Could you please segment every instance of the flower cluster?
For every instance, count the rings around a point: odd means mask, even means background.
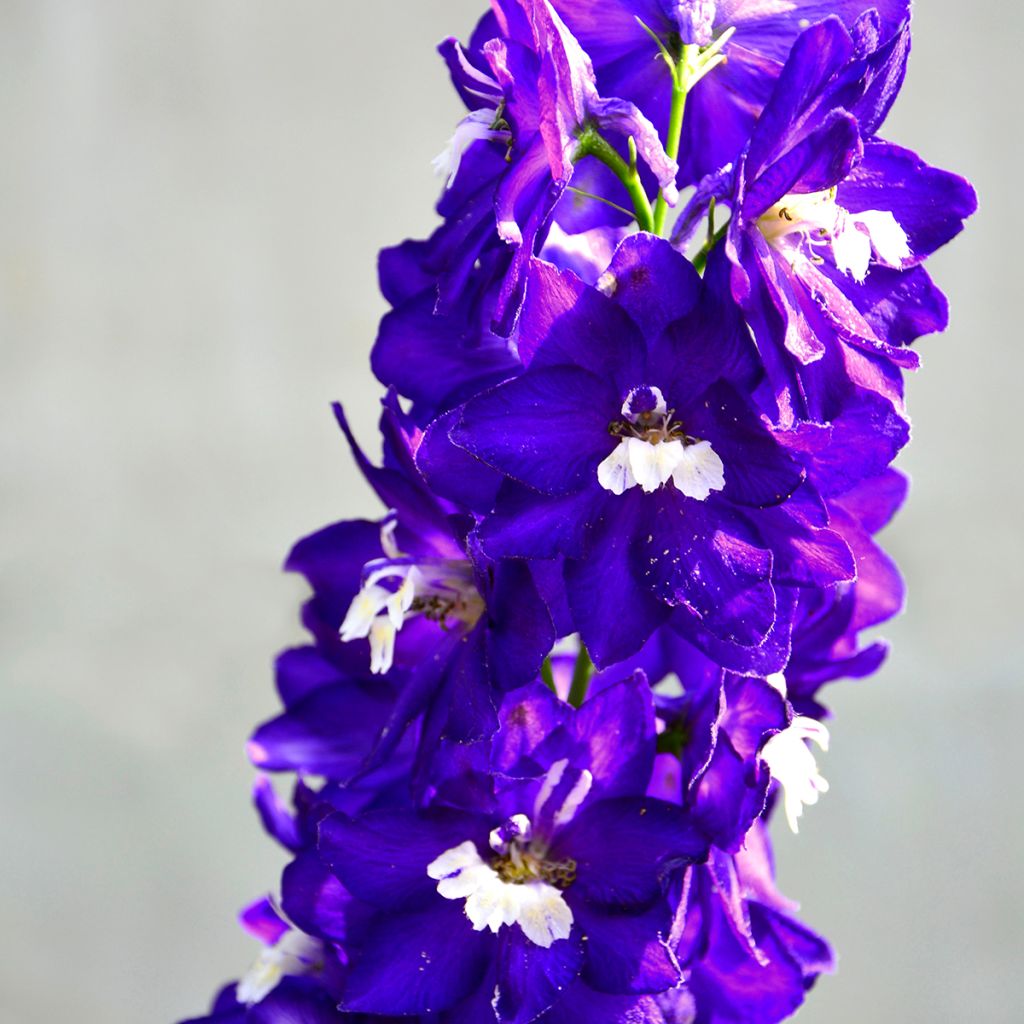
[[[384,508],[380,520],[339,522],[298,542],[287,563],[312,589],[302,614],[310,640],[277,660],[281,713],[255,730],[248,751],[260,773],[255,801],[267,829],[290,853],[278,891],[243,911],[243,923],[265,946],[252,969],[222,991],[207,1021],[318,1024],[409,1019],[440,1024],[772,1024],[794,1013],[833,955],[775,887],[766,821],[778,804],[791,829],[828,788],[815,759],[829,744],[822,685],[876,671],[887,648],[862,636],[902,608],[900,573],[873,539],[903,503],[907,482],[890,464],[910,437],[901,380],[919,361],[912,342],[946,326],[947,307],[923,263],[958,232],[976,205],[970,185],[879,135],[903,79],[910,47],[909,0],[495,0],[467,44],[449,38],[439,48],[467,112],[436,164],[444,182],[435,234],[382,252],[379,279],[389,304],[371,359],[384,387],[381,464],[363,454],[340,407],[335,415],[357,463]],[[297,775],[289,802],[277,796],[267,772]]]

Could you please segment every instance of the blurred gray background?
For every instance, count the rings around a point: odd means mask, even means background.
[[[167,1022],[203,1009],[217,985],[246,967],[256,948],[233,924],[236,908],[274,885],[282,859],[250,812],[243,744],[250,725],[275,711],[270,656],[300,636],[295,617],[303,587],[278,569],[292,539],[333,519],[375,512],[332,424],[327,403],[340,397],[371,444],[378,391],[366,361],[383,304],[374,287],[377,248],[430,230],[437,185],[429,166],[460,113],[432,44],[448,33],[467,35],[484,0],[406,0],[386,5],[337,0],[0,0],[0,342],[2,346],[0,612],[0,1020],[14,1024]],[[806,1024],[1017,1022],[1024,1018],[1021,750],[1023,631],[1020,627],[1022,554],[1020,271],[1020,87],[1022,8],[993,0],[920,2],[911,77],[886,134],[975,179],[986,206],[957,245],[932,264],[954,305],[953,329],[924,345],[926,369],[910,386],[917,440],[902,462],[915,479],[912,501],[886,539],[913,586],[908,614],[888,629],[896,653],[879,679],[834,690],[834,749],[822,762],[833,787],[796,838],[778,835],[781,882],[841,953],[840,975],[822,982],[799,1019]]]

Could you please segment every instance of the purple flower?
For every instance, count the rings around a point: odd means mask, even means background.
[[[783,673],[784,690],[795,710],[801,715],[821,719],[829,716],[825,709],[816,697],[822,685],[844,678],[862,679],[876,672],[888,654],[888,644],[877,640],[862,647],[859,634],[892,618],[903,610],[905,586],[895,563],[871,537],[887,525],[906,498],[907,480],[897,470],[890,471],[829,502],[832,525],[844,536],[853,551],[857,565],[857,582],[821,592],[809,590],[801,592],[793,633],[792,655]]]
[[[767,744],[790,728],[793,717],[782,695],[763,679],[737,676],[701,664],[704,658],[690,656],[688,665],[676,662],[676,670],[655,687],[659,718],[665,727],[659,738],[659,756],[650,793],[683,805],[703,835],[719,850],[735,853],[742,847],[753,824],[764,813],[773,776],[762,752]]]
[[[641,22],[661,39],[676,59],[682,57],[681,45],[718,45],[727,60],[701,79],[687,97],[680,151],[680,186],[694,183],[737,158],[768,99],[799,32],[832,14],[851,27],[867,9],[877,11],[879,32],[887,38],[909,15],[909,0],[797,0],[783,5],[772,0],[613,0],[597,6],[588,0],[551,0],[556,9],[593,60],[598,87],[606,93],[633,101],[661,131],[669,125],[672,85],[670,71],[658,57],[655,44]]]
[[[495,695],[534,678],[555,637],[550,617],[527,568],[519,563],[494,564],[466,539],[473,520],[432,495],[414,464],[413,437],[406,433],[396,408],[387,405],[381,421],[385,439],[385,466],[375,468],[358,448],[339,406],[334,410],[364,475],[390,511],[381,523],[349,522],[332,525],[297,544],[287,566],[304,574],[314,591],[302,617],[317,641],[315,647],[286,652],[279,661],[279,683],[286,712],[259,728],[250,744],[250,755],[258,767],[271,770],[301,770],[345,782],[366,771],[401,772],[413,753],[407,727],[424,716],[418,742],[426,749],[447,735],[464,741],[485,735],[496,726]]]
[[[298,1024],[335,1024],[344,1019],[336,1010],[337,1000],[342,984],[342,969],[333,946],[302,932],[286,921],[268,899],[262,898],[243,910],[239,919],[248,933],[263,943],[263,948],[251,966],[239,980],[224,987],[215,1000],[209,1016],[188,1020],[181,1024],[276,1024],[284,1019]]]
[[[516,373],[521,365],[507,339],[492,332],[498,292],[508,261],[505,253],[493,249],[483,257],[483,263],[462,280],[460,294],[441,310],[437,308],[438,284],[433,277],[413,284],[409,292],[391,292],[396,307],[382,319],[371,355],[371,364],[377,379],[411,401],[410,415],[417,423],[424,424],[476,394]],[[400,248],[382,257],[381,280],[393,278],[408,286],[418,261],[412,250]]]
[[[744,328],[715,274],[701,281],[684,259],[651,235],[637,235],[622,244],[600,290],[586,287],[574,276],[536,261],[531,267],[528,299],[520,327],[519,350],[526,372],[465,404],[450,439],[506,478],[492,510],[476,530],[483,550],[494,558],[565,559],[565,584],[574,622],[598,664],[606,665],[632,655],[674,609],[682,609],[689,631],[755,657],[777,622],[775,586],[829,585],[854,576],[850,550],[828,526],[826,512],[804,483],[806,472],[748,399],[761,373]]]
[[[907,24],[888,40],[880,36],[878,21],[865,16],[849,32],[838,18],[830,18],[800,36],[731,179],[716,179],[708,193],[699,194],[682,219],[684,237],[716,188],[733,210],[725,247],[732,265],[732,290],[757,338],[783,422],[803,420],[832,424],[830,475],[816,482],[827,493],[840,493],[865,477],[881,472],[908,439],[901,370],[917,366],[917,356],[905,346],[922,335],[946,326],[946,302],[921,265],[927,256],[958,233],[976,205],[973,191],[962,179],[924,164],[916,155],[874,136],[901,86],[910,42]],[[877,440],[863,447],[849,445],[849,431]]]
[[[284,1021],[294,1024],[362,1024],[356,1017],[338,1012],[334,996],[318,986],[299,978],[287,976],[265,998],[251,1005],[237,999],[237,982],[228,985],[217,995],[209,1015],[180,1022],[182,1024],[280,1024]]]
[[[437,231],[381,253],[379,285],[391,307],[373,347],[372,368],[385,387],[380,466],[365,456],[339,406],[334,410],[359,469],[386,509],[379,519],[337,522],[296,543],[287,562],[311,587],[301,615],[310,640],[279,655],[275,673],[282,709],[251,736],[257,815],[288,856],[278,887],[242,911],[241,925],[262,944],[254,963],[195,1024],[772,1024],[791,1016],[834,957],[776,888],[767,827],[777,808],[793,831],[829,786],[818,764],[830,741],[821,687],[876,671],[888,647],[863,635],[902,610],[903,579],[875,539],[906,498],[906,480],[889,464],[908,439],[902,372],[918,365],[912,342],[946,324],[946,302],[922,266],[926,258],[958,232],[976,204],[970,185],[877,136],[903,81],[910,44],[907,0],[626,0],[494,0],[466,46],[448,38],[439,48],[467,112],[434,167],[445,179]],[[680,184],[696,186],[669,242],[661,238]],[[297,773],[287,800],[266,772]]]
[[[456,304],[475,265],[482,261],[500,282],[493,306],[494,316],[506,336],[514,325],[522,298],[522,273],[542,244],[552,211],[576,173],[576,165],[599,134],[606,148],[605,134],[631,140],[637,155],[651,171],[670,204],[676,203],[676,162],[666,155],[656,129],[631,102],[598,94],[590,61],[547,0],[501,0],[478,28],[467,50],[452,38],[440,45],[458,92],[470,109],[438,163],[446,178],[446,191],[437,209],[446,220],[427,244],[408,242],[382,264],[385,294],[405,290],[394,281],[411,256],[438,285],[437,311],[446,312]]]
[[[683,991],[663,998],[668,1024],[699,1021],[709,1024],[776,1024],[796,1011],[819,975],[834,970],[833,953],[825,941],[793,917],[795,906],[779,894],[774,884],[771,854],[766,831],[758,824],[751,832],[745,848],[735,856],[715,853],[707,864],[689,869],[678,919],[679,938],[676,951],[686,976]]]
[[[443,768],[432,802],[418,810],[330,816],[320,827],[319,853],[346,889],[371,910],[370,923],[346,948],[351,960],[342,1006],[353,1011],[407,1015],[478,1006],[464,1019],[525,1023],[549,1010],[556,1015],[544,1020],[568,1019],[590,1000],[620,1007],[677,985],[681,976],[667,945],[673,909],[665,896],[674,873],[705,856],[707,847],[680,807],[646,796],[655,750],[654,713],[645,677],[639,675],[602,691],[575,712],[539,685],[507,697],[500,729],[486,746],[463,750],[470,766]]]

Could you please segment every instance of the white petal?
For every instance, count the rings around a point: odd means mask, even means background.
[[[323,962],[323,950],[320,941],[299,931],[293,930],[285,933],[276,945],[265,948],[258,958],[238,982],[236,988],[236,997],[241,1004],[252,1005],[262,1001],[277,985],[285,975],[300,976],[320,970]]]
[[[593,783],[593,774],[588,770],[584,769],[563,802],[553,819],[553,827],[557,829],[572,821],[581,805],[589,794]]]
[[[452,876],[464,869],[476,866],[483,863],[474,841],[468,840],[461,844],[442,853],[426,867],[428,876],[436,880]]]
[[[368,581],[354,597],[339,630],[340,638],[345,641],[368,637],[375,618],[386,605],[392,595],[391,591]]]
[[[653,444],[639,438],[628,438],[625,443],[629,451],[631,471],[637,482],[645,492],[652,493],[665,484],[672,475],[680,461],[684,448],[682,441],[670,441]]]
[[[891,212],[887,211],[867,211],[856,216],[856,220],[865,227],[869,234],[872,247],[879,262],[892,268],[901,268],[904,261],[910,259],[912,254],[908,237]]]
[[[608,457],[600,463],[597,470],[599,483],[606,490],[614,494],[620,495],[637,484],[630,468],[629,452],[624,438]]]
[[[519,887],[524,890],[518,914],[518,922],[527,939],[539,946],[549,948],[555,941],[569,937],[573,922],[573,915],[561,892],[555,887],[543,882],[532,882]]]
[[[388,559],[397,559],[402,557],[402,553],[398,547],[395,535],[397,529],[398,523],[396,515],[392,512],[384,521],[381,527],[380,536],[381,547],[384,554]]]
[[[390,670],[393,664],[396,630],[392,622],[386,617],[377,617],[370,626],[369,636],[371,659],[370,669],[372,674],[385,674]]]
[[[497,877],[489,866],[481,862],[475,866],[465,868],[455,874],[438,880],[437,891],[443,897],[451,900],[467,898],[491,884],[493,879]]]
[[[437,890],[446,899],[465,899],[465,913],[476,931],[488,929],[496,934],[502,926],[509,926],[518,922],[529,940],[546,948],[558,939],[569,937],[573,920],[572,913],[559,890],[545,882],[531,881],[520,884],[504,881],[480,856],[474,842],[467,841],[444,852],[427,866],[427,874],[438,881]]]
[[[813,741],[825,752],[829,750],[830,735],[825,724],[814,719],[804,716],[797,716],[793,721],[791,728],[795,729],[802,739],[808,739]]]
[[[267,956],[266,952],[254,963],[238,981],[236,987],[236,997],[239,1003],[251,1005],[261,1002],[277,985],[283,977],[283,968],[281,963]]]
[[[563,758],[553,763],[547,772],[541,787],[535,799],[533,814],[533,820],[536,821],[540,819],[543,810],[555,789],[559,784],[569,763],[567,759]]]
[[[465,911],[475,930],[479,931],[485,928],[497,933],[502,925],[512,925],[519,916],[523,886],[503,882],[495,873],[491,871],[491,878],[466,899]]]
[[[832,252],[837,267],[840,271],[850,274],[857,282],[862,282],[866,279],[872,251],[871,240],[866,230],[862,230],[857,223],[847,216],[843,216],[837,224],[837,228],[832,240]]]
[[[724,468],[723,463],[708,441],[703,441],[684,447],[680,442],[681,454],[672,477],[675,486],[686,496],[701,501],[706,500],[713,491],[720,491],[725,487]]]
[[[437,175],[447,175],[446,188],[450,189],[454,183],[464,154],[474,142],[484,139],[496,139],[505,137],[505,133],[491,129],[497,114],[496,109],[482,108],[471,112],[460,122],[445,149],[432,160],[432,168]]]
[[[783,787],[785,812],[791,829],[795,834],[799,831],[798,822],[805,806],[817,803],[820,794],[829,791],[828,783],[819,771],[813,754],[806,744],[808,739],[814,742],[823,750],[828,750],[829,737],[827,726],[807,717],[797,716],[786,730],[774,736],[766,743],[761,755],[775,780]]]
[[[397,590],[389,598],[386,605],[389,618],[395,629],[399,631],[404,623],[406,615],[413,603],[423,581],[422,573],[414,566],[408,573]]]

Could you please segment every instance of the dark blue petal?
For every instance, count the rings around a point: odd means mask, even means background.
[[[597,991],[611,994],[634,993],[657,993],[676,986],[681,979],[680,968],[668,945],[673,916],[666,900],[659,899],[638,913],[619,912],[580,900],[573,900],[569,899],[575,916],[575,923],[586,937],[586,961],[582,978]]]
[[[436,882],[427,875],[427,866],[442,853],[468,840],[476,840],[480,849],[486,849],[487,823],[476,816],[452,810],[439,809],[419,814],[412,811],[373,811],[353,820],[338,813],[321,822],[317,849],[323,861],[337,876],[349,891],[359,899],[385,910],[425,905],[432,906],[445,902],[436,892]]]
[[[582,554],[585,540],[585,528],[596,516],[604,504],[605,494],[596,485],[559,497],[544,496],[532,489],[509,480],[502,485],[493,511],[476,530],[485,553],[494,558],[556,559],[560,556],[577,557]]]
[[[552,846],[552,858],[572,857],[577,863],[577,876],[571,888],[574,902],[580,898],[609,907],[640,909],[649,905],[662,891],[663,883],[672,870],[705,858],[708,843],[700,836],[683,810],[675,805],[649,798],[617,798],[584,805],[575,818],[558,833]]]
[[[526,938],[518,926],[502,928],[498,938],[497,983],[492,1004],[496,1018],[502,1024],[528,1024],[555,1003],[561,994],[579,975],[584,960],[579,930],[575,927],[569,938],[557,940],[548,948],[538,946]]]
[[[647,536],[638,538],[636,565],[650,591],[666,604],[685,606],[698,616],[704,627],[722,640],[747,646],[759,646],[768,635],[775,621],[775,595],[771,585],[772,555],[746,521],[719,498],[702,502],[687,498],[670,487],[652,496]]]
[[[317,689],[277,717],[263,724],[257,729],[249,743],[249,757],[257,767],[271,771],[296,771],[325,776],[342,781],[349,780],[360,770],[392,708],[395,696],[387,683],[380,681],[375,685],[366,686],[353,681],[347,681]]]
[[[468,402],[450,436],[455,443],[509,477],[548,495],[563,495],[575,492],[596,478],[597,467],[617,443],[608,431],[609,424],[619,413],[620,399],[607,383],[584,369],[561,366],[532,371]]]
[[[433,1013],[446,1010],[465,999],[479,985],[494,954],[495,941],[489,933],[476,933],[464,916],[462,901],[449,901],[439,898],[431,906],[408,912],[394,912],[379,916],[359,943],[347,975],[341,1008],[347,1011],[401,1016]]]
[[[635,556],[636,539],[647,524],[647,496],[634,489],[619,497],[604,495],[595,507],[601,509],[587,538],[588,551],[584,558],[566,561],[565,576],[569,603],[577,628],[596,665],[605,666],[621,661],[637,652],[656,628],[668,618],[669,608],[651,593]]]

